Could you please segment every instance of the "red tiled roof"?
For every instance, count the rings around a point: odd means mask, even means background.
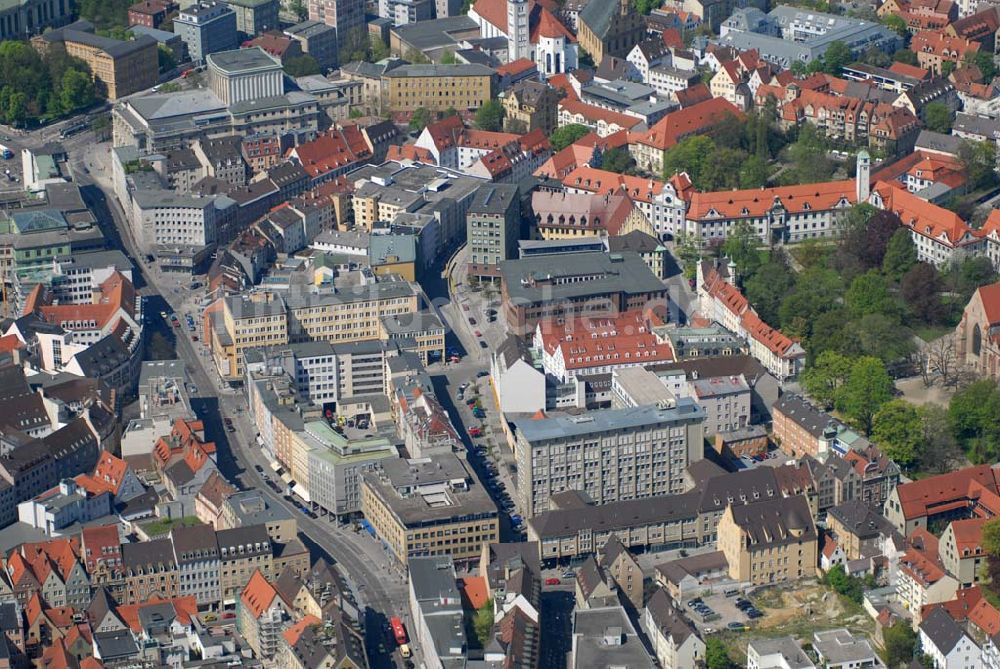
[[[513,76],[518,74],[522,74],[533,69],[537,69],[537,65],[534,61],[527,58],[522,58],[506,63],[500,65],[496,70],[499,76],[504,77]]]
[[[563,186],[601,194],[622,190],[634,200],[652,203],[653,198],[663,191],[663,182],[635,176],[624,175],[591,167],[586,164],[575,169],[562,180]]]
[[[485,577],[479,576],[465,576],[462,580],[464,598],[472,610],[477,611],[485,605],[489,599],[487,584]]]
[[[602,121],[609,125],[615,125],[623,129],[630,129],[643,122],[639,118],[610,110],[566,97],[558,102],[559,108],[565,110],[571,114],[580,116],[587,121],[594,123]]]
[[[288,645],[293,647],[298,643],[299,639],[306,628],[323,623],[320,619],[312,615],[307,615],[284,631],[282,634]]]
[[[982,528],[986,521],[984,518],[973,518],[971,519],[961,519],[952,521],[951,526],[955,539],[955,543],[959,558],[968,556],[981,555],[983,550],[981,545],[982,535]]]
[[[930,76],[930,72],[926,69],[919,67],[896,61],[895,61],[887,68],[893,73],[916,78],[920,80],[926,79]]]
[[[118,493],[128,471],[128,466],[125,461],[117,457],[106,451],[101,451],[98,462],[93,473],[93,478],[99,482],[107,486],[107,490],[114,494]]]
[[[917,54],[930,53],[947,60],[959,62],[963,60],[967,54],[973,54],[979,51],[981,45],[977,42],[959,37],[953,37],[940,32],[928,31],[924,30],[915,34],[911,40],[910,50]]]
[[[277,595],[277,591],[267,580],[258,569],[254,573],[243,590],[241,596],[241,601],[255,619],[260,617],[271,605]]]
[[[897,213],[903,224],[920,234],[938,241],[942,241],[951,246],[957,246],[974,240],[975,236],[972,230],[957,214],[933,204],[902,188],[897,184],[881,182],[875,186],[875,190],[882,199],[882,208]]]
[[[854,204],[856,197],[856,187],[854,179],[813,184],[742,190],[693,193],[687,219],[706,220],[764,216],[774,205],[777,198],[789,213],[796,214],[805,211],[820,212]]]
[[[652,326],[659,325],[658,321],[648,321],[654,316],[637,310],[630,310],[613,317],[579,317],[567,320],[547,318],[539,322],[537,330],[541,335],[542,346],[549,355],[561,355],[566,370],[584,369],[596,366],[643,364],[673,361],[674,355],[669,342],[658,342],[656,335],[651,331]]]
[[[534,44],[538,44],[540,36],[551,39],[563,38],[569,43],[576,43],[576,38],[549,10],[536,5],[537,9],[532,9],[531,18],[531,26],[529,38],[530,42]]]
[[[896,489],[905,519],[921,518],[936,513],[941,506],[950,502],[968,503],[972,494],[978,494],[980,490],[973,490],[972,484],[977,483],[996,494],[1000,485],[1000,476],[988,465],[984,464],[965,468],[944,474],[898,485]]]
[[[977,292],[983,305],[984,311],[989,325],[1000,324],[1000,282],[978,288]]]
[[[730,115],[741,119],[745,116],[738,108],[723,98],[713,98],[666,115],[645,133],[636,134],[636,142],[652,146],[660,150],[666,150],[672,147],[685,137],[704,132]]]
[[[346,126],[343,130],[331,130],[311,141],[295,147],[291,152],[298,160],[307,173],[314,178],[332,171],[338,170],[371,157],[371,152],[364,141],[363,136],[356,126]]]

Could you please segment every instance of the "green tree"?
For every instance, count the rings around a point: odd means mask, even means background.
[[[176,59],[172,50],[162,45],[158,45],[157,56],[158,54],[158,67],[160,73],[165,73],[173,70],[177,65]]]
[[[685,138],[665,153],[664,160],[664,178],[669,178],[678,172],[686,172],[690,177],[693,183],[698,189],[707,190],[706,184],[712,182],[716,177],[716,166],[712,164],[712,157],[716,150],[715,142],[709,137],[705,135],[696,135]]]
[[[882,23],[905,39],[908,39],[910,35],[908,27],[904,19],[896,14],[888,14],[882,21]]]
[[[934,404],[927,404],[921,409],[923,439],[921,443],[919,458],[921,470],[933,474],[939,474],[951,471],[954,465],[962,456],[961,450],[949,424],[947,408]]]
[[[897,669],[902,665],[908,665],[913,661],[915,649],[917,645],[917,636],[908,620],[900,620],[883,631],[886,664],[891,669]]]
[[[128,9],[133,3],[129,0],[79,0],[77,7],[80,17],[89,21],[99,29],[106,29],[116,26],[128,26]]]
[[[568,124],[555,130],[549,138],[553,151],[557,152],[565,148],[591,132],[590,128],[581,124]]]
[[[869,314],[880,313],[898,313],[898,308],[895,299],[890,295],[887,283],[883,275],[877,271],[872,270],[855,278],[852,282],[845,295],[845,304],[854,318],[861,318]]]
[[[900,49],[894,52],[893,57],[894,61],[914,66],[919,66],[918,60],[916,54],[912,51],[908,49]]]
[[[872,437],[886,455],[893,459],[896,463],[905,468],[909,468],[916,464],[919,458],[921,445],[924,437],[921,412],[917,407],[903,400],[892,400],[883,405],[873,417],[872,428]]]
[[[4,115],[7,123],[19,127],[23,126],[27,117],[28,98],[25,93],[17,91],[10,94],[4,109]]]
[[[900,227],[893,234],[889,241],[883,258],[882,269],[886,276],[892,280],[899,281],[917,262],[917,254],[910,230],[905,227]]]
[[[749,278],[744,281],[743,287],[747,298],[757,311],[762,320],[768,323],[778,323],[780,306],[782,301],[795,284],[795,276],[784,262],[770,260],[754,272]]]
[[[998,72],[992,54],[986,51],[979,51],[966,57],[966,62],[977,67],[983,75],[983,80],[987,82],[991,82]]]
[[[288,4],[288,8],[300,23],[308,18],[308,9],[304,0],[289,0]]]
[[[744,279],[755,274],[762,263],[758,248],[761,242],[753,226],[745,221],[740,221],[728,235],[722,247],[723,255],[728,258],[735,264],[737,277]]]
[[[833,166],[827,154],[827,149],[825,141],[819,134],[815,127],[810,124],[805,124],[799,129],[799,133],[795,142],[789,146],[787,150],[794,167],[790,174],[794,179],[796,183],[817,183],[828,181],[833,173]]]
[[[94,91],[93,82],[87,73],[78,70],[70,69],[63,74],[60,96],[62,110],[67,114],[90,106],[94,100]]]
[[[315,58],[305,53],[304,55],[287,59],[283,68],[286,74],[293,78],[318,74],[322,71]]]
[[[717,637],[713,636],[707,639],[705,643],[705,661],[707,669],[731,669],[736,666],[731,660],[725,645]]]
[[[614,147],[605,151],[601,158],[601,168],[608,171],[623,174],[629,171],[635,165],[635,161],[626,149],[619,147]]]
[[[959,158],[966,170],[972,189],[979,189],[993,186],[997,182],[996,161],[996,147],[993,141],[981,141],[963,140],[959,148]]]
[[[454,52],[447,49],[443,54],[441,58],[441,64],[452,65],[459,63]]]
[[[837,408],[846,415],[855,426],[867,435],[871,434],[873,418],[882,405],[891,400],[894,387],[882,361],[877,358],[866,356],[857,360],[853,363],[849,377],[838,396]]]
[[[411,131],[421,131],[434,120],[430,111],[424,107],[420,107],[412,113],[408,126]]]
[[[802,383],[807,393],[816,401],[828,407],[834,406],[838,397],[840,390],[849,378],[852,366],[852,361],[839,353],[828,350],[819,354],[814,362],[806,367],[802,374]]]
[[[652,11],[660,6],[659,0],[632,0],[632,4],[640,14],[649,15]]]
[[[505,109],[498,100],[490,100],[478,109],[475,114],[475,122],[477,127],[482,130],[491,131],[498,131],[502,130]]]
[[[473,626],[475,634],[480,643],[480,647],[485,647],[490,641],[494,623],[494,608],[492,599],[486,602],[483,606],[476,611],[473,621]]]
[[[390,51],[388,47],[380,37],[374,35],[370,37],[370,47],[371,59],[374,63],[389,57]]]
[[[945,315],[945,308],[941,299],[942,281],[936,268],[927,263],[915,263],[902,278],[900,284],[900,295],[914,317],[927,324],[935,324],[941,321]]]
[[[838,300],[842,297],[843,289],[841,278],[835,271],[822,267],[815,267],[806,270],[800,275],[793,290],[785,297],[779,309],[781,329],[789,336],[796,336],[808,341],[813,332],[816,321],[821,315],[834,309]]]
[[[795,60],[790,66],[790,70],[794,76],[800,78],[804,77],[807,73],[807,66],[805,62],[799,60]]]
[[[846,346],[840,350],[852,354],[874,357],[887,364],[903,359],[912,354],[915,349],[912,332],[907,328],[901,325],[898,315],[890,316],[883,313],[870,313],[851,323],[847,329],[854,332],[853,346]]]
[[[959,441],[969,458],[976,462],[993,462],[1000,458],[1000,423],[995,419],[1000,413],[1000,390],[994,380],[985,379],[972,383],[956,392],[949,405],[948,416],[953,433]]]
[[[769,174],[768,164],[766,160],[756,155],[747,158],[743,163],[739,171],[739,187],[742,189],[751,189],[766,186]]]
[[[996,557],[1000,557],[1000,518],[994,518],[984,522],[981,532],[982,549],[989,554]]]
[[[823,55],[823,59],[825,64],[826,72],[835,76],[839,76],[843,67],[854,61],[850,48],[843,41],[836,40],[831,42]]]
[[[950,133],[952,125],[952,117],[951,112],[947,105],[942,102],[937,101],[926,104],[925,111],[925,121],[926,125],[930,130],[941,133]]]

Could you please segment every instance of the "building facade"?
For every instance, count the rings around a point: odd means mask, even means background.
[[[684,491],[684,472],[689,464],[703,458],[703,435],[704,412],[688,398],[681,398],[674,408],[666,409],[650,406],[592,411],[584,415],[525,421],[521,423],[515,447],[515,456],[518,467],[522,507],[529,516],[548,510],[551,497],[566,490],[582,490],[598,504],[669,494],[678,494]]]

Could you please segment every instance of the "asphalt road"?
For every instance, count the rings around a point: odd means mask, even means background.
[[[216,443],[219,470],[235,485],[243,489],[259,489],[273,505],[282,506],[297,519],[300,537],[315,558],[323,556],[336,564],[353,589],[357,600],[365,614],[366,639],[372,667],[391,667],[399,660],[385,634],[378,632],[387,626],[389,616],[399,615],[408,621],[408,597],[404,574],[392,569],[390,558],[380,543],[363,533],[358,533],[323,518],[311,519],[266,485],[254,465],[270,471],[269,462],[255,443],[256,430],[246,410],[245,398],[234,390],[222,387],[209,359],[192,342],[186,327],[172,328],[161,320],[160,311],[185,313],[185,299],[191,292],[171,287],[178,284],[177,278],[164,276],[155,266],[149,266],[136,246],[118,203],[106,183],[110,181],[110,163],[106,161],[106,145],[94,145],[92,132],[71,137],[79,152],[67,145],[75,179],[99,221],[110,245],[123,251],[136,267],[134,274],[138,291],[144,298],[148,322],[170,339],[179,358],[185,361],[190,382],[198,388],[191,400],[192,408],[205,425],[206,437]],[[229,416],[237,430],[230,434],[224,429],[223,418]]]

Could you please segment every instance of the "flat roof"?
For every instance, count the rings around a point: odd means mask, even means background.
[[[536,420],[521,421],[518,426],[521,434],[529,443],[555,439],[567,438],[608,431],[614,432],[668,422],[695,422],[704,418],[705,412],[690,398],[679,398],[675,407],[662,409],[656,406],[641,406],[619,409],[604,409],[591,411],[577,416],[561,416]]]
[[[207,55],[207,60],[210,65],[227,74],[233,74],[263,70],[272,70],[281,71],[281,62],[258,46],[250,48],[218,52]]]

